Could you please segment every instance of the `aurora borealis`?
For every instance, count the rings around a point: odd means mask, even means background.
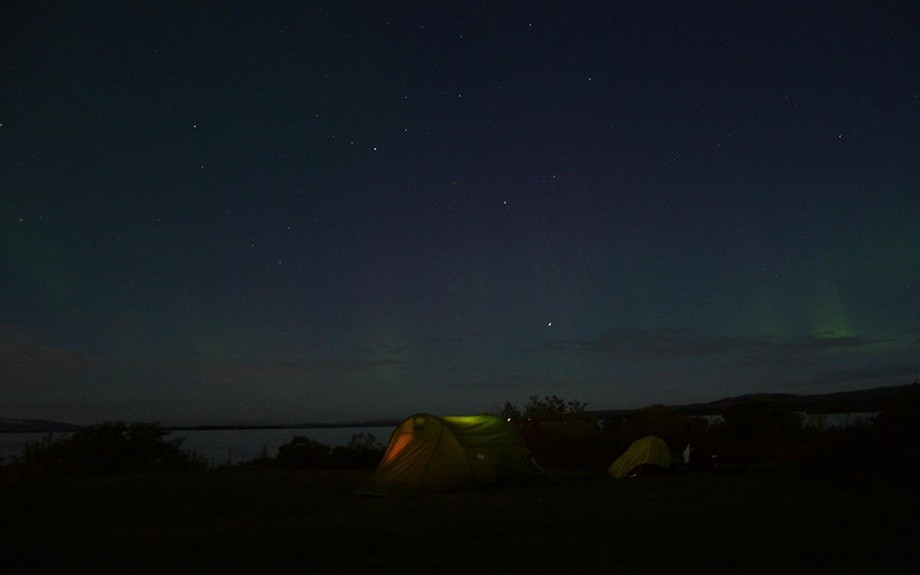
[[[918,8],[907,3],[704,7],[549,3],[280,2],[248,7],[181,3],[8,3],[0,29],[0,415],[89,423],[106,419],[157,420],[167,423],[337,420],[394,417],[417,411],[463,415],[552,393],[602,409],[696,402],[755,392],[820,393],[912,382],[920,377],[920,86]]]

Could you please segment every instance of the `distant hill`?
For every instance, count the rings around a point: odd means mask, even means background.
[[[824,394],[805,395],[774,393],[749,394],[721,399],[711,402],[667,406],[680,415],[720,415],[735,405],[754,400],[763,400],[776,403],[792,411],[799,411],[811,413],[855,413],[880,411],[890,402],[898,398],[906,386],[900,385]],[[629,413],[636,410],[611,410],[593,412],[598,415],[612,415]]]
[[[854,391],[812,395],[778,394],[750,394],[734,397],[726,398],[710,403],[679,406],[676,410],[688,414],[706,412],[720,413],[736,404],[754,400],[768,400],[779,404],[793,411],[803,411],[813,413],[839,413],[880,411],[890,402],[896,399],[902,392],[905,386],[889,386]]]

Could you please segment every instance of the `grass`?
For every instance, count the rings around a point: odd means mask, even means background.
[[[0,486],[0,536],[0,573],[57,573],[72,571],[95,573],[158,573],[195,571],[199,573],[360,573],[429,566],[448,573],[689,572],[775,573],[784,570],[817,573],[912,573],[915,557],[912,549],[918,529],[918,499],[916,489],[860,488],[806,477],[791,468],[753,468],[743,473],[675,473],[616,481],[599,472],[558,474],[559,482],[542,480],[522,485],[386,498],[353,495],[370,471],[283,472],[245,469],[104,478],[68,478]]]

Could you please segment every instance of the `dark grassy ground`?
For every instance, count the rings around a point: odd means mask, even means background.
[[[737,473],[686,472],[615,481],[600,473],[557,474],[562,483],[542,480],[518,486],[384,498],[353,495],[370,472],[336,471],[284,473],[267,470],[235,470],[95,479],[55,479],[42,482],[0,485],[3,533],[0,542],[0,573],[180,573],[369,573],[409,567],[433,567],[444,573],[698,572],[721,573],[913,573],[918,565],[915,547],[920,525],[917,490],[902,485],[841,483],[810,478],[791,468],[753,468]]]

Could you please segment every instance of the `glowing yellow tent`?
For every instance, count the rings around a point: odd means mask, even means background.
[[[669,468],[671,463],[671,456],[667,445],[664,440],[654,436],[647,436],[633,442],[627,450],[611,464],[608,470],[609,475],[616,479],[627,477],[638,467],[644,465],[653,465],[663,468]]]
[[[519,431],[503,419],[493,415],[455,416],[435,416],[424,412],[407,418],[393,432],[382,460],[370,478],[369,483],[357,492],[368,494],[387,494],[415,490],[446,490],[465,486],[506,481],[538,470],[529,456]]]

